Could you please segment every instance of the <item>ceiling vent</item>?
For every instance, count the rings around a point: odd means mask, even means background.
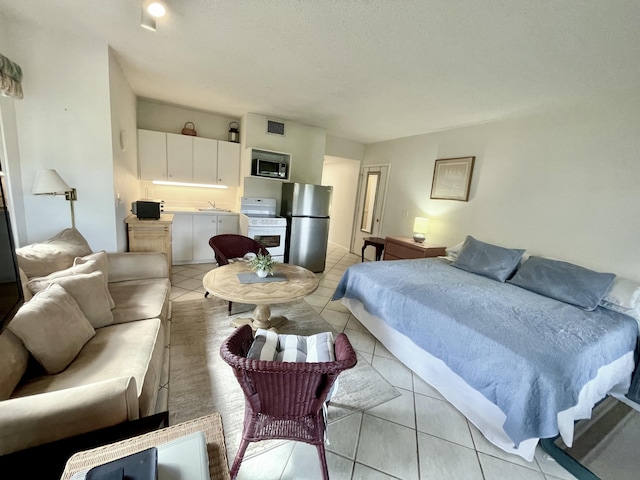
[[[285,125],[284,123],[271,120],[267,120],[267,133],[278,135],[285,136]]]

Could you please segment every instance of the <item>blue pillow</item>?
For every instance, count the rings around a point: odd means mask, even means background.
[[[511,275],[516,268],[525,250],[521,249],[509,249],[483,242],[477,240],[471,236],[467,236],[458,256],[452,265],[463,270],[481,275],[503,282]]]
[[[570,263],[532,256],[520,267],[513,278],[508,282],[542,295],[579,307],[587,311],[592,311],[597,307],[611,286],[615,278],[614,274],[596,272]]]

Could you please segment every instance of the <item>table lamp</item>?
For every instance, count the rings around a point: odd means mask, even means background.
[[[32,189],[32,194],[37,195],[65,195],[66,200],[70,201],[72,227],[75,228],[75,221],[74,206],[73,202],[77,200],[76,189],[68,186],[68,185],[54,169],[48,169],[44,170],[37,170]]]
[[[413,229],[414,233],[413,238],[416,243],[422,243],[426,240],[424,234],[428,232],[429,219],[424,217],[416,217],[414,223]]]

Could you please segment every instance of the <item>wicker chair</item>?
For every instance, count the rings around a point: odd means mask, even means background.
[[[229,264],[229,259],[238,258],[242,257],[247,253],[261,253],[264,255],[270,254],[263,244],[251,238],[245,236],[233,234],[222,234],[209,238],[209,246],[213,249],[217,264],[221,266]],[[228,301],[228,310],[231,314],[232,306],[232,302]],[[205,299],[208,295],[208,292],[205,292]]]
[[[356,354],[345,334],[341,333],[335,339],[335,361],[320,363],[304,363],[252,360],[246,357],[253,341],[253,333],[250,326],[244,325],[238,329],[223,342],[220,351],[222,359],[231,366],[245,396],[245,412],[242,439],[231,470],[231,478],[236,479],[244,454],[249,443],[269,439],[280,439],[302,441],[316,446],[325,480],[329,479],[324,443],[324,438],[326,425],[323,413],[323,405],[330,389],[341,372],[354,366],[357,361]]]

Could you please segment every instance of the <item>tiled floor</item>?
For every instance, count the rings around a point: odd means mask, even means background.
[[[327,459],[332,480],[364,479],[371,480],[401,479],[406,480],[569,480],[574,478],[538,447],[534,462],[529,463],[516,456],[506,454],[486,441],[479,431],[433,389],[398,361],[338,302],[331,302],[330,298],[345,269],[352,264],[361,261],[359,257],[342,248],[330,244],[327,259],[327,266],[321,277],[319,290],[305,299],[337,330],[346,332],[353,345],[375,369],[400,391],[402,395],[375,408],[348,416],[330,425]],[[296,480],[314,480],[322,477],[315,447],[300,443],[288,442],[259,455],[244,460],[238,478],[245,480],[267,479]],[[171,299],[175,302],[200,298],[205,294],[201,282],[203,276],[213,265],[174,266]]]

